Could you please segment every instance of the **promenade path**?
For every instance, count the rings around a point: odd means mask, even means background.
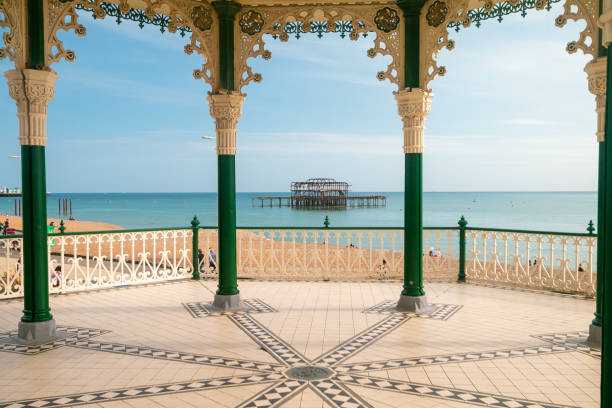
[[[217,315],[206,304],[212,302],[216,281],[188,281],[55,296],[51,297],[52,312],[65,339],[39,347],[20,347],[5,341],[21,316],[22,300],[0,301],[0,398],[0,407],[50,407],[80,405],[100,407],[415,407],[599,407],[600,353],[584,344],[587,329],[595,307],[594,301],[577,297],[466,284],[425,282],[429,301],[438,307],[429,315],[399,314],[390,310],[401,290],[401,282],[380,282],[238,281],[248,313]]]

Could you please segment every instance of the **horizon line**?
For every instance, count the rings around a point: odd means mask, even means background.
[[[431,191],[423,191],[423,193],[597,193],[599,190],[480,190],[450,190],[446,191],[442,190],[433,190]],[[71,192],[64,191],[62,192],[50,192],[50,194],[217,194],[217,191],[150,191],[138,192],[114,191],[100,192],[93,191]],[[402,191],[362,190],[364,191],[350,191],[349,193],[405,193]],[[290,194],[290,192],[282,191],[238,191],[235,193],[275,193]]]

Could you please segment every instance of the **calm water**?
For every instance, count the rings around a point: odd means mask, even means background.
[[[424,193],[424,226],[456,226],[461,215],[465,216],[470,226],[572,232],[584,232],[590,219],[596,222],[597,192],[493,193]],[[193,216],[197,215],[202,225],[214,226],[217,220],[216,193],[141,193],[78,194],[59,193],[48,196],[48,217],[58,218],[58,199],[71,197],[73,214],[76,219],[110,223],[129,228],[142,228],[172,226],[187,226]],[[282,195],[286,193],[237,193],[237,226],[322,226],[324,217],[328,214],[332,226],[403,226],[403,193],[384,193],[388,198],[386,208],[358,208],[342,210],[300,210],[288,208],[252,207],[251,196]],[[14,198],[0,198],[0,212],[14,214]]]

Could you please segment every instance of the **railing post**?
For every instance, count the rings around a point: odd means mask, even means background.
[[[458,282],[465,282],[466,278],[465,274],[466,254],[466,227],[468,223],[462,215],[461,218],[458,222],[459,228],[459,267]]]
[[[330,222],[328,216],[326,216],[323,223],[325,228],[329,228]]]
[[[198,258],[199,252],[198,253],[199,245],[198,239],[199,231],[199,226],[200,222],[195,214],[191,222],[192,230],[192,262],[193,266],[192,273],[192,279],[199,281],[200,277],[199,256]]]
[[[65,227],[63,219],[62,219],[60,223],[60,225],[59,230],[61,234],[64,234],[66,228]]]

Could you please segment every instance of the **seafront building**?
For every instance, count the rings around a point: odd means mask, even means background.
[[[381,406],[612,407],[612,302],[603,295],[612,292],[612,281],[605,279],[606,265],[612,265],[612,159],[612,146],[607,142],[612,114],[606,84],[612,72],[606,63],[612,39],[612,5],[611,1],[564,0],[564,13],[553,21],[562,28],[568,20],[584,21],[584,31],[566,47],[570,54],[579,50],[593,57],[585,68],[589,90],[596,96],[599,161],[599,220],[582,234],[469,228],[465,218],[449,228],[425,229],[422,222],[422,167],[426,117],[430,113],[436,77],[447,71],[437,63],[437,54],[454,49],[453,30],[470,28],[512,13],[543,12],[559,0],[410,0],[388,1],[303,0],[295,2],[272,0],[215,1],[181,0],[0,0],[0,27],[5,31],[0,56],[12,60],[15,68],[6,72],[10,97],[16,100],[22,170],[23,234],[0,239],[0,322],[0,407],[117,406],[235,406],[246,407],[299,406],[364,407]],[[215,122],[218,160],[218,226],[203,227],[195,216],[188,228],[71,233],[61,225],[58,233],[47,234],[45,173],[46,111],[54,96],[54,62],[75,60],[75,51],[65,49],[57,34],[60,29],[86,35],[78,16],[84,11],[105,18],[149,24],[186,36],[185,52],[202,55],[202,65],[192,73],[201,84]],[[263,80],[249,65],[249,58],[272,58],[264,41],[289,41],[294,35],[340,33],[355,41],[367,33],[376,36],[368,57],[390,56],[388,68],[376,74],[379,80],[392,82],[404,133],[405,181],[404,226],[396,229],[272,228],[236,228],[235,181],[236,126],[241,117],[246,85]],[[423,252],[433,241],[446,255]]]

